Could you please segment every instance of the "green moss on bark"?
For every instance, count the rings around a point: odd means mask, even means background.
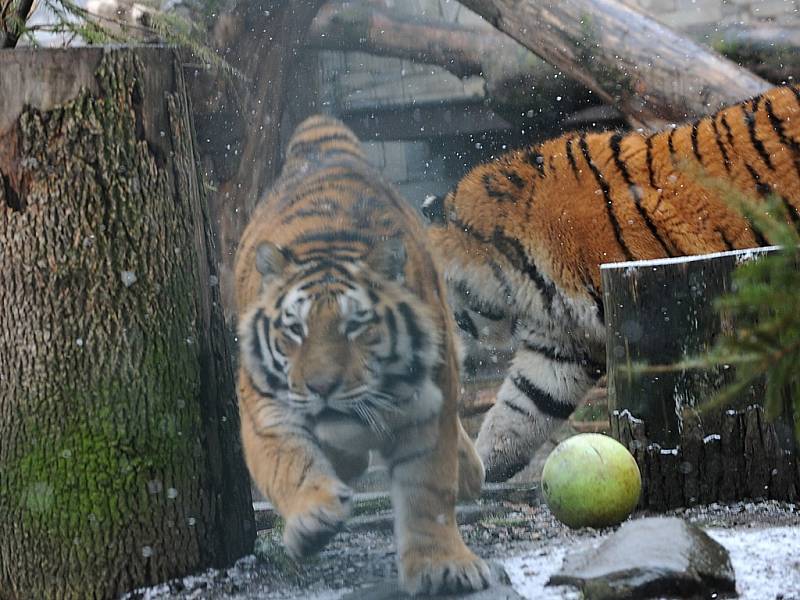
[[[103,51],[94,83],[74,98],[46,111],[26,107],[13,130],[0,135],[0,145],[14,149],[13,157],[0,153],[0,173],[7,172],[21,208],[0,205],[0,302],[8,309],[0,312],[0,515],[0,557],[15,557],[0,561],[0,598],[112,598],[134,587],[151,584],[216,563],[219,544],[223,489],[212,468],[225,460],[213,452],[237,452],[208,445],[224,431],[209,415],[228,415],[227,409],[206,404],[233,400],[232,388],[227,398],[210,397],[206,386],[210,350],[205,238],[191,142],[179,66],[172,52],[148,50],[150,57],[170,60],[145,65],[134,51]]]

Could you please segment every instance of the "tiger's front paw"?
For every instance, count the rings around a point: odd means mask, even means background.
[[[287,552],[295,559],[310,555],[320,550],[343,526],[351,511],[352,489],[339,481],[329,478],[305,483],[302,496],[297,499],[297,503],[301,508],[287,517],[283,537]]]
[[[444,550],[432,553],[421,553],[407,552],[400,566],[400,582],[405,591],[412,595],[448,594],[453,593],[467,593],[487,588],[490,583],[490,572],[487,564],[473,553],[461,542],[459,548],[452,551]]]

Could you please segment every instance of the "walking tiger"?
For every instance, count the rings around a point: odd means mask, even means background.
[[[639,132],[571,133],[526,149],[512,151],[472,170],[443,198],[430,198],[422,209],[432,223],[428,235],[449,286],[458,325],[468,335],[478,338],[493,324],[513,329],[517,350],[495,402],[482,423],[476,444],[489,481],[505,480],[527,464],[534,450],[572,413],[578,401],[605,370],[605,336],[600,269],[602,263],[690,255],[767,245],[764,236],[712,188],[698,181],[697,173],[724,179],[743,192],[760,197],[775,193],[795,227],[800,220],[800,89],[785,85],[688,124],[651,134]]]

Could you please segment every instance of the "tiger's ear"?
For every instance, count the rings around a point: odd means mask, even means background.
[[[442,225],[445,223],[444,204],[444,196],[428,195],[423,202],[421,209],[423,214],[432,225]]]
[[[404,269],[407,257],[404,244],[402,239],[396,237],[383,240],[374,247],[369,254],[366,261],[370,269],[374,272],[379,273],[388,279],[393,280],[401,280],[404,274]]]
[[[256,250],[256,267],[259,273],[264,277],[271,277],[280,275],[284,270],[288,261],[285,253],[277,246],[269,242],[264,241],[259,244]]]

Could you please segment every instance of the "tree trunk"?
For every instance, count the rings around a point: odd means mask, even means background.
[[[800,468],[790,424],[784,421],[768,423],[759,404],[761,389],[750,389],[733,405],[713,410],[703,406],[734,376],[732,368],[677,370],[675,363],[705,354],[723,328],[736,326],[722,319],[713,306],[713,300],[731,289],[731,273],[740,262],[765,252],[759,249],[683,258],[603,265],[601,269],[606,310],[608,397],[612,435],[626,445],[638,462],[643,480],[642,507],[660,510],[700,503],[758,498],[795,501],[800,491]]]
[[[0,598],[113,598],[134,587],[150,585],[210,566],[221,566],[252,550],[255,531],[247,477],[238,442],[238,419],[229,352],[225,341],[205,203],[198,176],[179,56],[173,51],[152,48],[107,50],[83,49],[0,52],[0,305],[0,548]]]
[[[721,106],[758,94],[770,86],[767,82],[615,0],[565,0],[542,2],[530,0],[461,0],[462,4],[478,13],[499,29],[517,40],[545,60],[561,69],[570,77],[584,84],[603,100],[615,106],[634,122],[655,125],[665,122],[679,122],[714,111]]]
[[[324,0],[232,0],[228,11],[221,15],[214,25],[213,42],[225,60],[244,75],[245,79],[233,82],[225,92],[222,103],[208,101],[206,136],[209,144],[218,144],[220,140],[228,140],[225,145],[236,151],[235,160],[227,163],[229,177],[220,181],[216,192],[211,200],[211,213],[215,216],[220,258],[220,276],[225,309],[230,317],[233,313],[232,264],[239,238],[256,204],[277,173],[280,166],[281,122],[285,105],[287,74],[294,66],[297,51],[302,45],[309,25]],[[193,86],[193,98],[209,89],[220,91],[217,86],[209,88],[201,72],[198,80]],[[230,139],[232,129],[241,135]],[[243,123],[240,129],[234,125],[239,118]]]

